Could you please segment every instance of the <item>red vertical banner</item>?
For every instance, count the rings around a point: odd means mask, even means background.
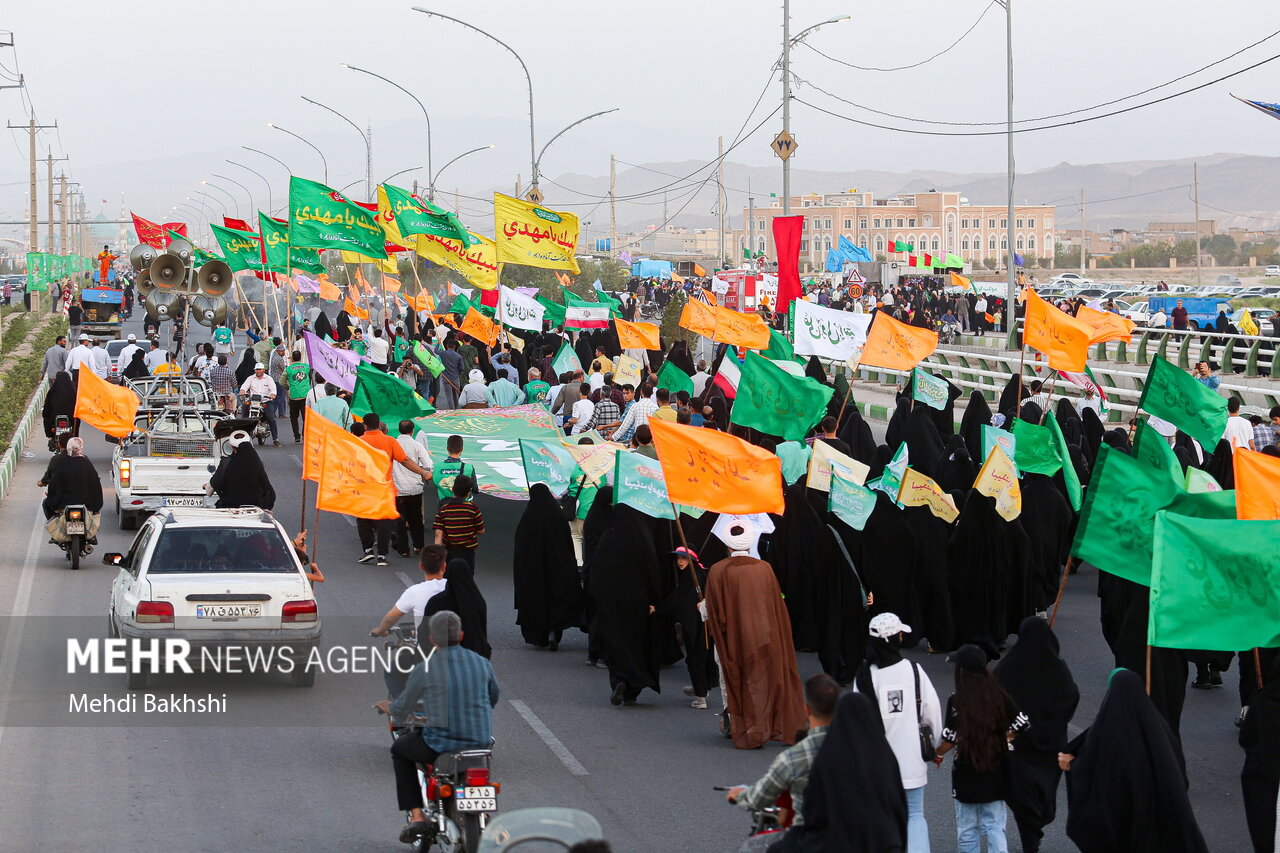
[[[184,237],[188,237],[187,224],[182,222],[169,222],[163,224],[164,234],[164,242],[166,247],[170,244],[172,239],[169,234],[170,231],[180,234]]]
[[[778,289],[775,312],[786,312],[793,300],[802,297],[802,292],[798,268],[803,216],[774,217],[772,221],[773,236],[777,253],[778,271]]]
[[[142,218],[131,212],[131,215],[139,241],[159,250],[166,248],[165,231],[161,225]]]

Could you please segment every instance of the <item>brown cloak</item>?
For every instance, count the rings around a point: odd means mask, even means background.
[[[790,745],[795,742],[796,733],[807,725],[789,617],[772,568],[762,560],[743,556],[727,558],[713,565],[709,571],[706,593],[707,624],[717,649],[723,677],[734,745],[740,749],[754,749],[773,739]]]

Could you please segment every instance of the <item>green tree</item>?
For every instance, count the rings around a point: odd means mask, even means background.
[[[988,270],[996,270],[998,267],[998,261],[994,258],[988,257],[983,260],[983,266]]]
[[[1173,256],[1180,264],[1193,262],[1195,260],[1196,252],[1195,242],[1189,238],[1185,240],[1179,240],[1173,247]]]
[[[665,309],[660,326],[661,333],[664,343],[669,347],[675,340],[681,340],[688,344],[692,336],[690,332],[679,325],[679,320],[687,300],[684,290],[675,290],[672,295]]]
[[[1231,236],[1223,234],[1216,234],[1211,236],[1201,237],[1200,242],[1201,249],[1212,256],[1218,265],[1223,266],[1231,265],[1237,263],[1237,244]]]

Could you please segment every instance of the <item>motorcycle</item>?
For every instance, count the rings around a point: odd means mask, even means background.
[[[639,313],[641,317],[647,320],[651,320],[656,318],[663,312],[657,302],[650,301],[642,304],[639,309]]]
[[[56,415],[53,434],[49,441],[49,450],[53,452],[57,451],[59,438],[66,433],[71,432],[72,428],[72,418],[67,415]]]
[[[772,805],[750,811],[752,819],[752,826],[747,839],[739,849],[739,853],[754,853],[765,850],[780,839],[791,824],[793,815],[791,811],[791,800],[789,792],[784,791]],[[728,792],[735,786],[714,786],[712,790]]]
[[[255,422],[252,433],[259,446],[262,446],[269,431],[265,417],[265,404],[261,394],[251,394],[247,406],[247,418]]]
[[[84,505],[69,505],[61,511],[61,524],[67,541],[57,543],[64,551],[73,571],[80,568],[80,558],[92,552],[93,547],[89,542],[89,523],[90,513]]]

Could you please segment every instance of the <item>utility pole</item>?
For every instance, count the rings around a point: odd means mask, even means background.
[[[783,11],[784,15],[783,28],[782,75],[783,89],[783,134],[790,137],[790,114],[791,92],[790,59],[791,40],[790,33],[790,17],[789,10],[790,0],[783,0]],[[783,183],[782,216],[790,216],[790,156],[783,157]]]
[[[1012,333],[1016,326],[1016,278],[1014,257],[1015,253],[1015,222],[1014,193],[1015,173],[1013,119],[1014,103],[1014,85],[1011,0],[1002,0],[1006,13],[1007,83],[1007,197],[1007,297],[1006,304],[1007,326],[1010,331],[1009,342],[1010,349],[1017,340],[1017,336]]]
[[[29,133],[29,164],[30,168],[29,177],[30,216],[29,235],[29,251],[39,251],[37,186],[36,167],[37,160],[36,153],[36,131],[42,129],[49,129],[58,127],[56,122],[52,125],[37,125],[33,117],[25,128],[21,125],[7,124],[8,129],[27,129]]]
[[[616,205],[616,155],[610,155],[610,188],[609,192],[610,210],[610,258],[616,258],[617,234]]]
[[[373,190],[372,177],[372,136],[371,125],[367,121],[366,130],[366,201],[372,202],[376,202],[377,200]]]
[[[726,202],[723,179],[724,151],[723,136],[720,136],[718,142],[717,193],[718,232],[718,249],[717,266],[723,265],[725,257],[725,208]]]
[[[1087,254],[1085,222],[1085,191],[1083,187],[1080,192],[1080,274],[1083,279],[1086,273],[1086,256]]]
[[[59,177],[60,183],[59,205],[61,214],[60,236],[58,245],[59,253],[64,255],[69,253],[68,230],[68,220],[67,177],[64,171]]]
[[[50,150],[46,158],[47,171],[48,230],[48,240],[46,248],[52,252],[55,246],[55,230],[54,207],[53,162],[69,160],[69,157],[54,158]]]
[[[754,258],[756,249],[755,234],[754,198],[751,194],[750,178],[748,181],[748,226],[749,236],[747,250],[748,257]]]
[[[1202,268],[1200,237],[1200,224],[1198,178],[1198,163],[1193,163],[1193,185],[1195,225],[1195,246],[1196,268],[1196,278],[1197,290],[1201,287]]]

